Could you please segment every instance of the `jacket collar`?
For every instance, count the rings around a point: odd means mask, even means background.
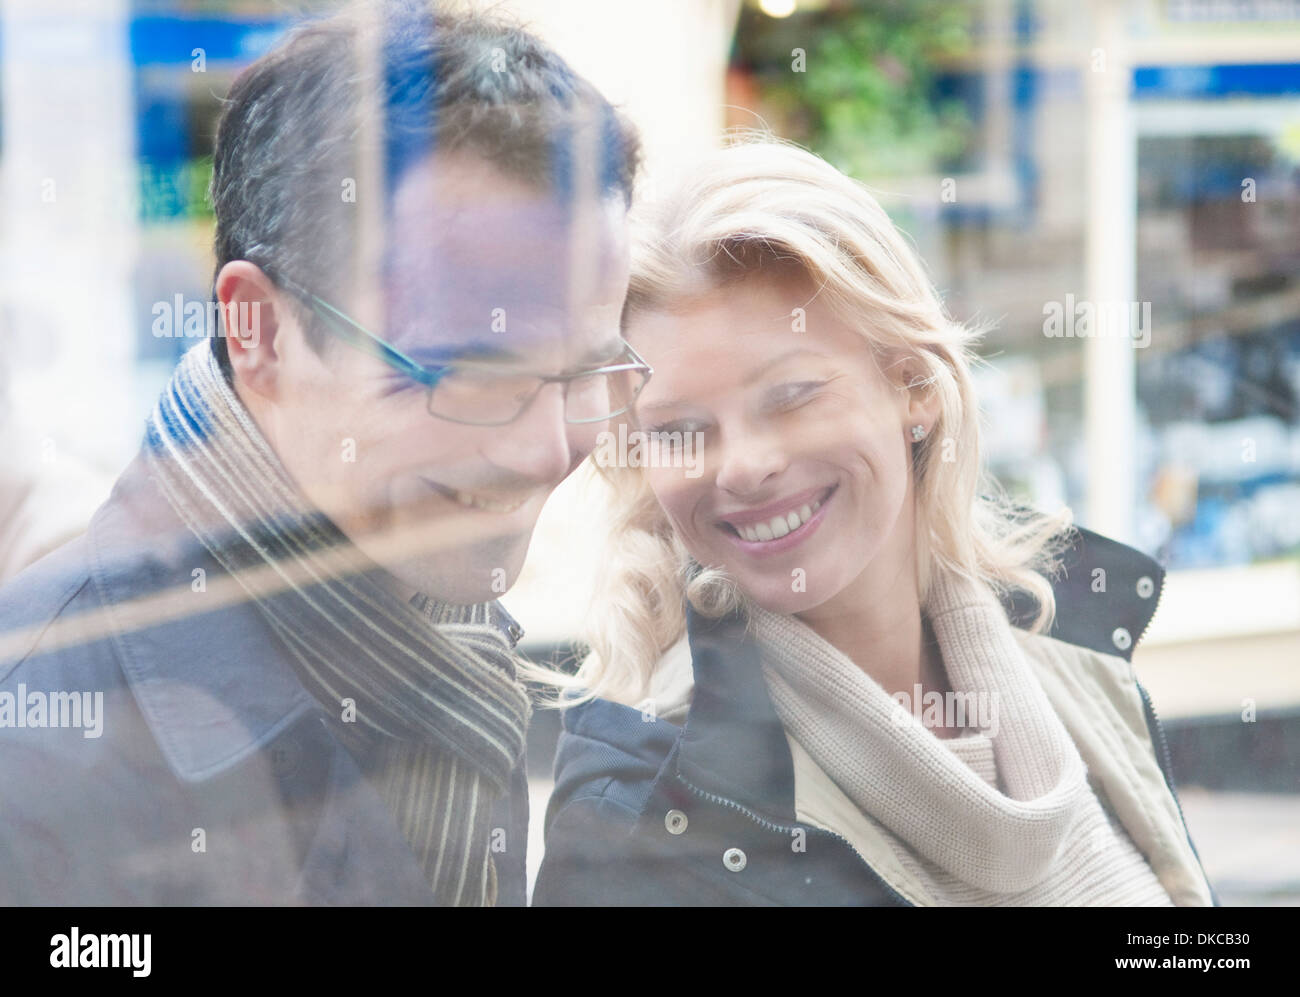
[[[687,632],[692,654],[695,686],[691,705],[680,741],[677,772],[698,788],[741,804],[775,821],[794,821],[794,763],[783,728],[767,689],[756,644],[738,613],[715,621],[704,618],[687,606]],[[1164,569],[1143,553],[1080,527],[1062,559],[1062,571],[1052,580],[1058,611],[1051,637],[1130,660],[1133,648],[1153,616],[1164,579]],[[1009,597],[1002,602],[1013,621],[1028,625],[1025,601]],[[1120,629],[1130,636],[1128,642],[1115,636]]]
[[[684,727],[678,759],[678,772],[699,789],[736,801],[779,820],[789,821],[794,819],[794,765],[782,725],[769,696],[760,661],[759,650],[740,615],[734,613],[718,620],[709,620],[687,606],[687,630],[693,663],[695,684],[690,710]]]
[[[170,768],[182,780],[195,783],[220,774],[270,743],[306,713],[321,709],[294,674],[283,645],[263,616],[172,510],[153,479],[142,451],[119,479],[108,502],[98,510],[89,527],[91,580],[103,608],[104,625],[116,648],[130,689]],[[515,620],[495,601],[493,621],[514,645],[522,631]]]

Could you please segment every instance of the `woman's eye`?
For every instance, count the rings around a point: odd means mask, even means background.
[[[665,423],[654,427],[649,432],[662,437],[674,434],[684,438],[685,434],[707,431],[707,425],[701,422],[678,422]]]
[[[768,393],[767,400],[771,407],[779,409],[789,408],[807,400],[821,387],[827,382],[821,381],[807,381],[803,382],[793,382],[778,386]]]

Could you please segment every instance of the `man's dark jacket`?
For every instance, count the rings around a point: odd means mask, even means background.
[[[287,651],[253,604],[224,595],[238,588],[172,511],[138,455],[82,536],[28,568],[0,590],[0,693],[103,692],[102,735],[88,738],[80,728],[0,726],[0,904],[99,905],[430,904],[434,899],[420,865],[381,798],[332,731],[322,706],[307,693],[288,662]],[[499,905],[524,905],[528,803],[523,757],[493,815]],[[520,630],[503,610],[500,625],[514,644]]]

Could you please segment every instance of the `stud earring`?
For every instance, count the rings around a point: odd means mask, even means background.
[[[913,442],[920,442],[926,435],[926,428],[922,425],[918,424],[911,427],[911,434]]]

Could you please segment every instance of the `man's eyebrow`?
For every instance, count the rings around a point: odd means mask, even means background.
[[[608,343],[590,348],[578,358],[578,367],[613,364],[625,353],[625,342],[620,338],[615,338]]]
[[[477,362],[523,363],[526,359],[516,352],[505,348],[499,344],[486,341],[474,341],[466,343],[439,345],[427,345],[411,349],[408,354],[412,359],[426,366],[440,366],[452,364],[459,360],[471,360]]]
[[[427,346],[412,350],[408,355],[414,360],[427,366],[450,365],[459,360],[468,360],[473,362],[511,364],[523,367],[527,365],[529,357],[494,342],[480,340],[462,344],[443,346]],[[625,347],[622,338],[616,338],[608,343],[590,348],[578,358],[573,370],[580,370],[592,367],[613,364],[623,354]]]
[[[797,355],[805,354],[823,359],[827,359],[826,355],[807,347],[798,347],[777,356],[746,376],[742,382],[743,385],[748,385],[759,379],[773,367]],[[648,404],[638,404],[638,409],[643,412],[681,407],[688,407],[692,402],[688,399],[677,397]]]

